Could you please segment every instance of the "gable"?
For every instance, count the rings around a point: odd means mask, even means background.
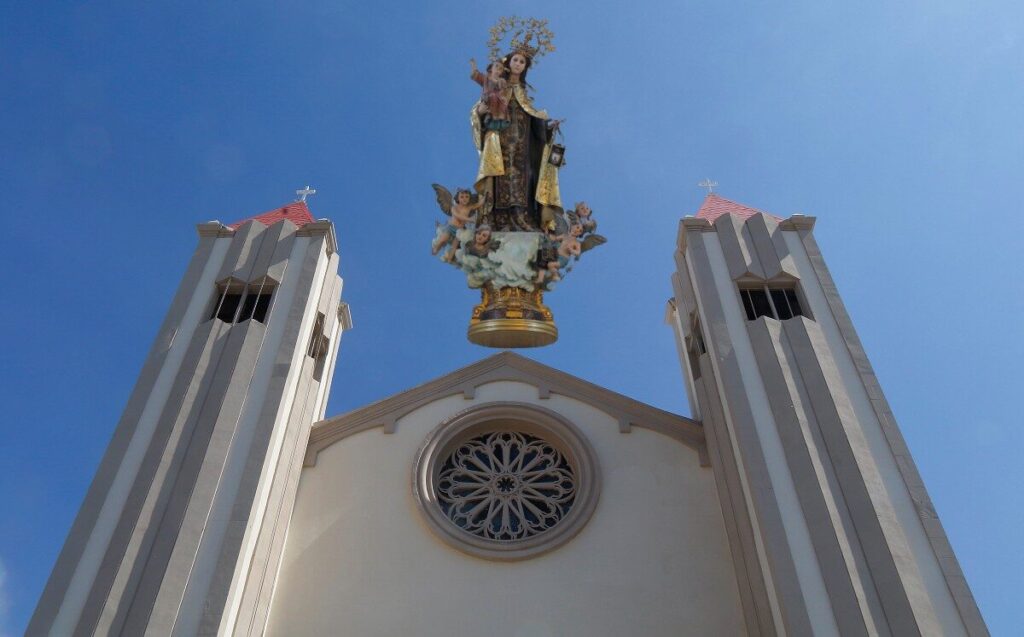
[[[267,634],[329,634],[342,624],[351,634],[486,634],[509,637],[525,634],[612,635],[743,634],[739,593],[712,471],[699,461],[704,439],[698,423],[627,398],[516,355],[504,353],[315,426],[290,519]],[[524,450],[532,438],[557,450],[567,460],[542,467],[549,476],[568,466],[567,488],[575,495],[554,521],[528,536],[501,537],[481,530],[496,527],[460,523],[440,503],[454,482],[452,460],[460,453],[484,474],[495,467],[482,455],[490,441],[519,439]],[[512,469],[515,455],[483,482],[460,482],[479,493],[479,484],[494,492],[501,477],[513,475],[525,483],[537,464]],[[492,520],[524,515],[527,507],[480,508]],[[521,496],[525,489],[506,496],[541,507],[539,494]]]
[[[421,407],[446,397],[461,394],[465,400],[472,400],[481,386],[500,381],[513,381],[530,385],[536,389],[538,399],[545,400],[555,394],[574,399],[603,411],[617,422],[620,432],[629,433],[634,426],[649,429],[679,441],[697,452],[701,466],[709,466],[707,449],[702,426],[697,421],[653,407],[511,352],[505,351],[408,390],[358,409],[314,424],[311,430],[304,462],[306,467],[315,466],[319,452],[349,435],[377,427],[382,427],[385,433],[393,433],[399,419]]]

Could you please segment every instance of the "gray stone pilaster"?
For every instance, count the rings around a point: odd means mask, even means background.
[[[849,511],[890,628],[895,635],[941,634],[930,601],[923,597],[914,604],[909,595],[923,588],[915,585],[921,579],[912,560],[904,558],[910,554],[886,494],[878,491],[872,494],[872,485],[881,488],[882,481],[849,401],[818,326],[803,316],[785,322],[785,330],[790,342],[814,412],[817,416],[828,457],[836,469],[845,504]]]
[[[783,345],[782,324],[774,319],[762,317],[746,323],[761,377],[765,382],[768,398],[793,480],[839,629],[842,635],[890,634],[886,628],[878,629],[862,588],[853,550],[845,534],[839,509],[846,505],[833,499],[826,473],[830,464],[827,452],[819,451],[806,408],[796,387],[797,376]]]
[[[743,222],[727,214],[711,224],[688,218],[681,223],[677,276],[672,282],[678,304],[687,296],[681,281],[692,277],[694,299],[683,310],[701,309],[709,355],[694,386],[708,439],[718,487],[730,537],[738,574],[747,565],[742,516],[731,503],[737,502],[724,440],[736,447],[732,455],[755,529],[770,571],[763,576],[784,612],[798,593],[795,586],[785,591],[787,564],[778,557],[792,559],[771,536],[773,530],[808,538],[834,623],[842,635],[988,634],[980,615],[875,376],[812,235],[814,219],[796,215],[783,223],[759,214]],[[803,286],[804,315],[781,321],[765,317],[746,322],[746,332],[734,329],[739,296],[715,287],[727,272],[732,290],[748,279]],[[800,520],[787,499],[787,527],[774,528],[770,503],[781,505],[780,496],[760,488],[768,479],[758,445],[769,445],[773,463],[782,458],[791,479]],[[704,242],[717,240],[723,254],[710,266]],[[785,633],[806,634],[805,628],[786,621]],[[750,435],[756,424],[763,435],[772,425],[768,439]],[[811,574],[809,562],[801,562],[801,577]],[[732,331],[725,325],[723,308],[729,308]],[[683,365],[692,379],[686,352],[680,352]],[[745,607],[755,591],[741,591]],[[815,621],[828,621],[817,604]],[[735,353],[738,345],[743,351],[740,364]]]
[[[241,408],[242,392],[249,379],[245,374],[235,374],[236,370],[252,370],[264,329],[262,324],[251,321],[234,325],[225,333],[227,341],[210,384],[209,394],[198,410],[198,421],[191,438],[187,441],[183,463],[172,483],[166,483],[162,486],[170,490],[167,506],[159,520],[157,532],[123,626],[117,634],[142,635],[154,621],[167,620],[167,615],[175,615],[177,608],[169,612],[166,606],[160,609],[160,614],[151,617],[158,592],[165,587],[184,586],[191,564],[182,559],[181,553],[193,548],[204,530],[197,520],[196,510],[208,505],[219,480],[210,466],[220,460],[233,432]],[[168,627],[162,634],[171,634]]]
[[[312,371],[307,369],[305,355],[301,360],[294,389],[288,389],[289,372],[296,350],[304,352],[307,346],[309,328],[315,319],[315,313],[306,315],[309,298],[315,291],[317,265],[324,248],[324,238],[311,240],[303,262],[291,264],[302,269],[296,288],[302,292],[296,295],[289,307],[274,307],[275,319],[285,320],[285,331],[273,362],[274,370],[269,384],[263,394],[260,414],[247,455],[239,488],[233,504],[227,533],[218,552],[219,557],[210,588],[205,594],[207,602],[200,621],[199,634],[216,634],[234,578],[242,544],[247,530],[254,524],[259,525],[260,521],[250,519],[259,485],[264,479],[275,483],[285,481],[272,470],[268,476],[263,473],[276,425],[284,428],[283,439],[289,439],[290,429],[303,427],[286,416],[282,425],[279,412],[290,391],[296,403],[301,404],[308,392],[320,386],[312,380]],[[326,281],[324,287],[329,292],[334,284],[332,278]],[[313,423],[311,419],[304,423],[307,428]],[[242,580],[247,579],[249,573],[242,573]]]
[[[252,268],[249,280],[254,283],[266,276],[278,283],[282,281],[289,259],[298,229],[291,221],[284,220],[266,229],[266,238],[264,239],[267,249],[261,249],[257,259]]]
[[[231,368],[233,375],[224,394],[223,403],[209,440],[203,448],[204,455],[183,513],[184,517],[175,535],[168,530],[170,553],[161,574],[159,587],[153,600],[151,615],[141,611],[135,615],[134,630],[138,631],[145,625],[147,634],[162,635],[170,634],[177,621],[198,555],[200,544],[206,537],[215,537],[216,533],[208,533],[208,525],[231,524],[212,517],[217,498],[233,499],[237,494],[221,492],[221,479],[233,448],[237,430],[249,401],[257,399],[250,396],[254,372],[261,357],[267,326],[256,321],[245,321],[232,326],[232,335],[243,334],[245,340],[236,363]],[[240,227],[232,242],[223,271],[230,268],[234,277],[248,282],[260,277],[255,271],[260,264],[271,264],[283,248],[279,241],[287,228],[265,227],[257,222],[249,222]],[[282,317],[280,311],[272,307],[269,320]],[[299,285],[296,298],[308,295],[307,289]],[[293,232],[284,236],[291,243]]]
[[[140,419],[201,276],[212,254],[216,238],[211,236],[201,236],[200,240],[152,346],[109,444],[56,562],[32,617],[26,629],[26,635],[43,635],[49,633],[98,518]]]
[[[270,606],[301,471],[311,423],[319,419],[318,402],[323,385],[330,382],[326,374],[317,382],[313,376],[316,361],[306,355],[303,359],[302,377],[311,379],[303,392],[298,392],[287,422],[287,428],[276,467],[267,506],[262,519],[252,562],[241,593],[240,608],[234,630],[237,635],[262,635],[269,614]],[[325,334],[333,334],[338,323],[337,307],[340,300],[342,280],[334,276],[324,287],[316,310],[325,316]],[[333,351],[337,351],[342,330],[337,330],[337,335],[330,344]],[[331,256],[333,262],[337,260],[337,254]]]
[[[749,242],[749,249],[757,255],[757,259],[761,266],[765,279],[777,278],[782,271],[782,266],[770,234],[777,228],[777,222],[761,214],[752,217],[743,224],[744,236]]]
[[[918,515],[926,529],[926,535],[937,558],[960,617],[969,635],[986,637],[989,633],[973,596],[913,460],[878,381],[823,257],[810,229],[799,231],[802,244],[818,281],[825,295],[829,310],[837,324],[850,356],[867,391],[874,411],[906,487],[918,511]]]
[[[183,461],[186,449],[195,427],[199,408],[206,400],[211,384],[211,378],[223,353],[228,326],[220,321],[208,321],[197,328],[168,399],[168,404],[181,406],[163,412],[106,554],[77,627],[78,634],[111,634],[121,627],[142,572],[170,494],[166,485],[174,482]]]
[[[751,519],[733,450],[733,443],[722,413],[722,407],[709,354],[700,355],[701,377],[695,382],[697,397],[705,411],[703,423],[728,536],[749,637],[777,635],[767,588],[768,583],[759,558]]]
[[[769,564],[768,585],[773,587],[778,600],[786,634],[811,635],[812,628],[790,547],[758,434],[752,409],[726,321],[723,302],[738,302],[738,297],[721,299],[715,285],[712,266],[699,230],[694,230],[687,242],[688,263],[694,278],[695,294],[700,300],[706,327],[706,344],[714,359],[715,375],[722,389],[721,400],[726,421],[731,421],[731,429],[741,460],[739,467],[744,473],[766,558]]]
[[[247,282],[268,229],[261,223],[254,221],[249,221],[238,228],[233,236],[225,259],[216,279],[218,282],[228,278]]]
[[[747,232],[742,221],[732,215],[722,215],[715,220],[713,226],[721,244],[731,278],[735,280],[744,277],[754,277],[762,280],[766,278],[764,270],[749,240],[746,236]]]

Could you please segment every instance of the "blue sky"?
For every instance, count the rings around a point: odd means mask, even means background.
[[[1017,271],[1024,248],[1019,192],[1024,164],[1023,4],[1014,1],[808,2],[483,3],[455,2],[375,3],[335,0],[282,3],[7,3],[0,10],[0,184],[5,202],[0,237],[8,275],[3,278],[0,461],[0,635],[24,629],[196,241],[195,222],[233,221],[282,205],[306,182],[318,189],[310,209],[336,223],[346,292],[357,326],[343,338],[328,414],[338,414],[456,369],[493,353],[465,342],[466,320],[476,298],[456,273],[428,256],[436,210],[430,184],[469,185],[477,169],[466,116],[480,89],[468,79],[468,58],[484,59],[487,30],[497,16],[513,13],[549,18],[558,49],[530,72],[537,104],[565,122],[568,163],[561,176],[564,199],[590,201],[609,244],[589,253],[548,301],[562,330],[558,344],[526,355],[652,405],[686,414],[686,398],[670,330],[662,323],[678,220],[700,207],[702,177],[716,179],[721,195],[784,217],[797,212],[819,217],[815,233],[993,633],[1019,631],[1024,574],[1021,418],[1024,296]]]

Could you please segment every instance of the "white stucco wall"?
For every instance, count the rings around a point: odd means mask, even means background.
[[[268,626],[268,635],[423,636],[481,635],[494,636],[745,635],[733,568],[711,470],[700,467],[695,451],[661,434],[636,427],[628,435],[619,432],[616,420],[587,404],[556,394],[541,401],[534,386],[504,380],[479,387],[473,400],[455,395],[427,404],[399,420],[393,435],[379,428],[355,434],[320,452],[317,465],[303,471]],[[578,426],[596,450],[602,482],[601,495],[595,514],[577,537],[552,552],[522,562],[493,562],[462,554],[432,534],[412,495],[412,467],[418,447],[440,421],[467,408],[495,401],[519,401],[551,408]]]

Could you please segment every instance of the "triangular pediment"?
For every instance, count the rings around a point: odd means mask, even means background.
[[[323,420],[313,425],[310,433],[304,464],[313,467],[320,451],[348,435],[381,426],[387,434],[393,432],[398,420],[421,406],[452,395],[460,394],[469,399],[474,398],[477,387],[491,382],[504,381],[522,382],[536,387],[540,400],[556,394],[579,400],[603,411],[618,421],[620,431],[627,433],[635,426],[653,430],[676,439],[697,451],[702,465],[707,465],[707,454],[703,428],[697,421],[656,408],[509,351],[505,351],[400,393],[344,414]]]

